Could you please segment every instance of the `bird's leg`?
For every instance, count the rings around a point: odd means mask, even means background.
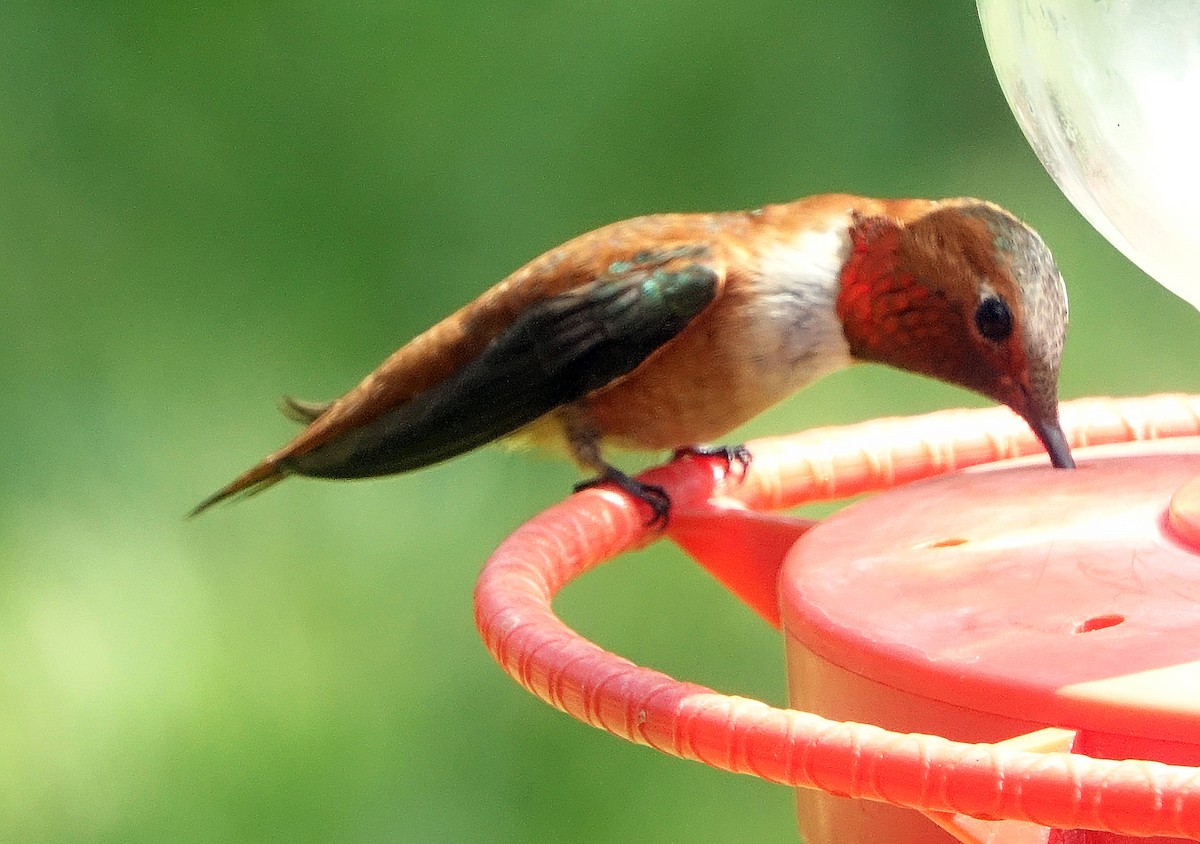
[[[600,435],[593,425],[578,412],[563,413],[568,445],[575,460],[582,466],[598,473],[596,477],[579,483],[573,487],[576,492],[609,483],[613,484],[626,493],[647,505],[654,514],[646,526],[666,528],[671,504],[669,495],[663,487],[653,484],[647,484],[639,481],[604,461],[600,453]]]
[[[735,462],[739,467],[739,474],[744,477],[752,461],[752,454],[744,444],[732,445],[712,446],[698,445],[688,446],[676,449],[673,453],[673,458],[677,459],[685,456],[714,457],[722,460],[725,464],[726,473],[732,472]]]

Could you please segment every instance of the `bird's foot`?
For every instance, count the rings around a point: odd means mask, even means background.
[[[643,502],[652,510],[653,516],[647,523],[648,527],[658,526],[662,528],[667,526],[671,502],[669,496],[664,488],[658,485],[643,483],[613,467],[607,467],[602,474],[592,479],[578,483],[573,487],[576,492],[610,483],[616,486],[629,495]]]
[[[714,457],[724,461],[726,473],[731,473],[735,464],[739,467],[738,473],[741,477],[745,476],[752,461],[752,454],[744,444],[736,445],[710,446],[695,445],[676,449],[672,455],[676,459],[686,456]]]

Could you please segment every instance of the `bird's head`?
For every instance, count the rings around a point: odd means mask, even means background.
[[[1001,208],[977,199],[958,199],[932,203],[911,220],[854,213],[850,230],[851,252],[842,271],[842,284],[837,306],[850,351],[856,358],[884,363],[970,388],[1009,406],[1026,420],[1048,451],[1054,466],[1067,469],[1075,465],[1058,419],[1057,384],[1068,314],[1065,284],[1047,247],[1033,230]]]

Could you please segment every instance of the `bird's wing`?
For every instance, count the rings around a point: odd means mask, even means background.
[[[282,458],[281,468],[302,474],[327,477],[364,477],[402,472],[439,462],[511,433],[556,408],[576,400],[633,371],[655,351],[676,336],[717,296],[723,273],[694,251],[670,254],[638,254],[628,261],[613,262],[606,276],[533,303],[473,359],[443,381],[371,421],[303,454]]]

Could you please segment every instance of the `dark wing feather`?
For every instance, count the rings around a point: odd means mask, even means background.
[[[361,427],[307,453],[281,460],[282,467],[301,474],[326,477],[367,477],[407,471],[448,459],[511,433],[556,408],[576,400],[633,371],[656,350],[683,330],[716,296],[720,280],[718,272],[705,264],[691,263],[676,269],[627,268],[622,275],[606,277],[536,303],[499,336],[474,360],[441,383]]]

